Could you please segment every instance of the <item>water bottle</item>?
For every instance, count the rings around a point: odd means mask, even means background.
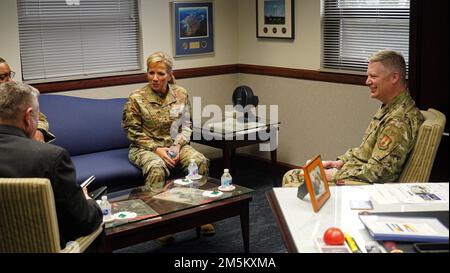
[[[189,173],[188,176],[194,178],[198,176],[198,168],[197,164],[196,164],[194,159],[191,159],[188,168]]]
[[[178,145],[174,143],[170,146],[170,147],[167,153],[168,153],[169,157],[171,157],[173,159],[178,155],[179,151]]]
[[[221,178],[221,187],[223,188],[227,188],[231,186],[232,182],[232,177],[229,172],[229,169],[224,169],[224,172]]]
[[[107,221],[111,219],[112,217],[111,209],[111,205],[107,199],[107,197],[108,196],[104,195],[101,197],[101,201],[99,205],[101,209],[103,216],[103,221]]]

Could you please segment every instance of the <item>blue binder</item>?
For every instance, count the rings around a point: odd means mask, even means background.
[[[449,211],[429,211],[427,212],[404,212],[382,213],[369,213],[365,212],[360,214],[360,218],[363,223],[374,240],[381,241],[408,242],[415,243],[419,242],[440,243],[449,243],[448,228],[448,223]],[[441,230],[440,234],[426,234],[416,233],[411,230],[408,231],[408,225],[398,224],[401,222],[411,223],[419,219],[423,219],[430,222],[430,224],[435,224],[434,228]],[[377,221],[372,221],[376,219],[371,216],[378,216]],[[391,231],[385,226],[392,227]],[[378,228],[379,226],[383,226],[383,229]],[[447,229],[446,233],[444,232],[445,228]],[[419,225],[423,223],[415,223]],[[385,223],[386,221],[392,223]],[[394,218],[388,218],[390,217],[396,217]],[[396,219],[391,221],[390,219]],[[385,231],[381,229],[389,230]]]

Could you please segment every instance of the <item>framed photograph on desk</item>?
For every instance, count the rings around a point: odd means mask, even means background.
[[[320,155],[318,155],[303,168],[304,174],[304,178],[307,189],[309,193],[314,212],[318,212],[320,209],[330,197],[330,192],[327,180],[325,174]]]

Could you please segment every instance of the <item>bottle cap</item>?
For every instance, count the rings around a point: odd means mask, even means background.
[[[105,195],[104,195],[100,198],[104,201],[108,200],[107,199],[107,196]]]
[[[224,169],[224,172],[229,172],[229,169]]]

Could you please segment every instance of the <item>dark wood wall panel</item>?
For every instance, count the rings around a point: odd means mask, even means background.
[[[434,108],[444,113],[448,116],[449,110],[449,47],[448,36],[449,26],[448,1],[429,1],[413,0],[411,3],[412,15],[414,19],[411,23],[411,49],[410,60],[411,64],[410,79],[410,89],[414,96],[416,102],[421,109]],[[449,122],[446,125],[446,132],[448,132]]]
[[[328,82],[349,84],[360,85],[365,85],[366,76],[362,75],[356,75],[337,73],[324,72],[313,70],[296,69],[290,68],[267,66],[244,64],[239,64],[239,72],[242,73],[262,75],[283,77],[297,79],[320,81]]]
[[[410,27],[411,31],[410,52],[410,76],[409,87],[419,108],[422,109],[434,108],[444,113],[448,120],[449,116],[449,56],[448,52],[449,46],[449,2],[434,0],[429,1],[417,0],[411,0],[411,20]],[[448,135],[450,122],[447,120],[445,131],[447,134],[443,136],[437,153],[430,179],[432,181],[449,181],[449,137]]]
[[[48,93],[68,91],[75,90],[80,90],[84,89],[106,87],[122,85],[138,83],[142,83],[147,81],[145,72],[140,74],[126,75],[106,77],[87,79],[76,80],[46,83],[32,84],[31,85],[38,89],[42,93]]]
[[[46,83],[31,84],[42,93],[47,93],[94,88],[106,87],[142,83],[148,82],[147,81],[146,73],[138,73],[138,74],[107,77],[77,80]],[[205,67],[182,69],[174,70],[174,74],[176,79],[190,78],[206,76],[211,76],[229,74],[238,73],[238,64],[233,64],[231,65],[225,65]]]
[[[223,75],[228,74],[234,74],[239,72],[239,68],[237,64],[232,64],[230,65],[225,65],[205,67],[193,68],[174,70],[174,74],[177,79],[190,78],[209,76]]]
[[[225,65],[205,67],[191,68],[174,70],[174,75],[176,79],[180,79],[230,74],[241,73],[290,78],[297,79],[320,81],[338,83],[361,85],[365,85],[366,76],[324,72],[309,70],[257,65],[241,64],[232,64],[230,65]],[[107,77],[67,81],[45,83],[31,84],[42,93],[47,93],[94,88],[106,87],[130,84],[145,83],[147,80],[145,72],[137,74]]]

